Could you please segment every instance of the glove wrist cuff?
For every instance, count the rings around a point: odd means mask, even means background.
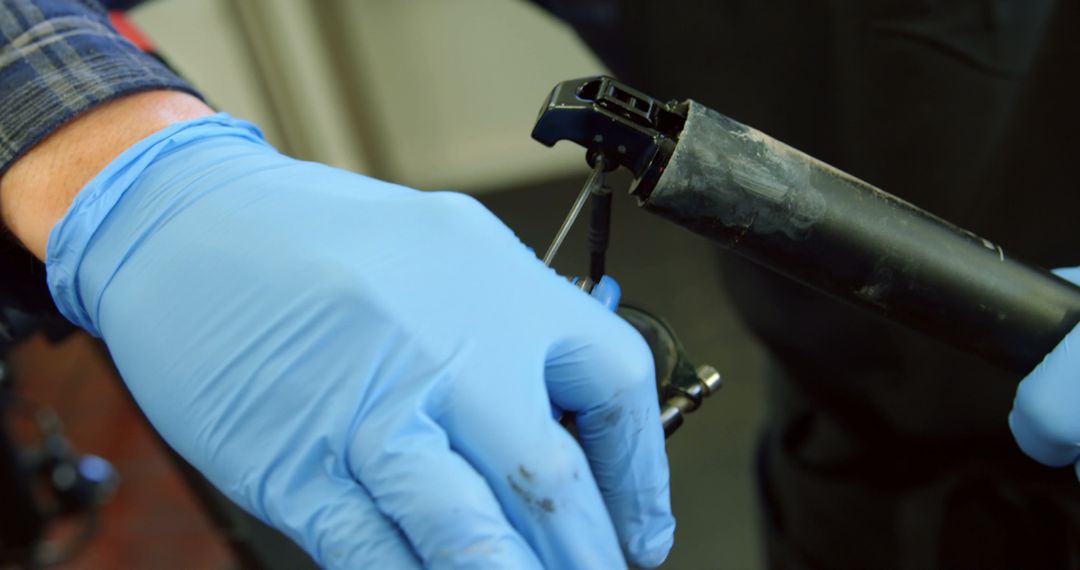
[[[96,336],[102,336],[96,325],[94,301],[99,295],[81,289],[79,275],[88,249],[98,231],[125,194],[143,178],[144,173],[159,159],[187,145],[218,135],[243,136],[261,144],[266,144],[260,131],[252,124],[221,113],[177,123],[159,131],[131,146],[108,165],[80,190],[65,215],[50,232],[46,254],[47,284],[56,306],[67,319]]]

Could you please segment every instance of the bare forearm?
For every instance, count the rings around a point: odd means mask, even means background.
[[[209,107],[193,96],[176,91],[151,91],[123,97],[95,108],[79,116],[53,133],[16,161],[0,180],[0,208],[4,225],[38,258],[44,260],[48,236],[53,227],[63,216],[80,189],[122,152],[139,140],[174,123],[214,113]]]

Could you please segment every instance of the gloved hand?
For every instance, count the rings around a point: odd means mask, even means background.
[[[1018,444],[1026,454],[1043,464],[1057,467],[1074,465],[1080,478],[1080,325],[1067,335],[1061,342],[1020,384],[1009,419],[1009,425]],[[1080,268],[1055,270],[1058,275],[1075,283],[1080,283]]]
[[[546,267],[482,206],[461,194],[420,192],[280,155],[248,124],[220,115],[172,126],[131,147],[86,186],[49,238],[47,262],[50,288],[64,315],[104,339],[135,398],[164,438],[233,500],[299,542],[321,565],[344,568],[472,567],[495,568],[614,568],[625,564],[621,548],[636,565],[657,566],[671,547],[674,524],[668,498],[668,474],[649,350],[632,328]],[[552,407],[575,413],[581,446],[551,418]]]

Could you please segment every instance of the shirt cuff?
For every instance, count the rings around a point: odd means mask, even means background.
[[[78,115],[105,102],[130,94],[152,90],[177,90],[201,97],[195,89],[152,56],[143,52],[113,29],[103,11],[93,9],[89,3],[72,2],[13,0],[0,5],[0,176],[20,157],[52,132]]]

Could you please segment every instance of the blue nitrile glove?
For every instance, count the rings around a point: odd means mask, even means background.
[[[1009,419],[1009,425],[1018,444],[1026,454],[1043,464],[1058,467],[1074,465],[1080,478],[1080,325],[1072,330],[1020,384]],[[1080,268],[1055,270],[1058,275],[1075,283],[1080,283]]]
[[[129,149],[86,186],[50,237],[47,259],[51,292],[65,315],[105,341],[139,404],[165,439],[233,500],[298,541],[322,565],[343,568],[473,567],[492,568],[614,568],[625,564],[620,544],[632,562],[650,567],[662,562],[671,545],[674,524],[669,505],[668,474],[649,350],[632,328],[546,267],[497,219],[472,199],[459,194],[420,192],[280,155],[249,124],[220,115],[169,127]],[[581,446],[550,417],[552,405],[575,413]]]

